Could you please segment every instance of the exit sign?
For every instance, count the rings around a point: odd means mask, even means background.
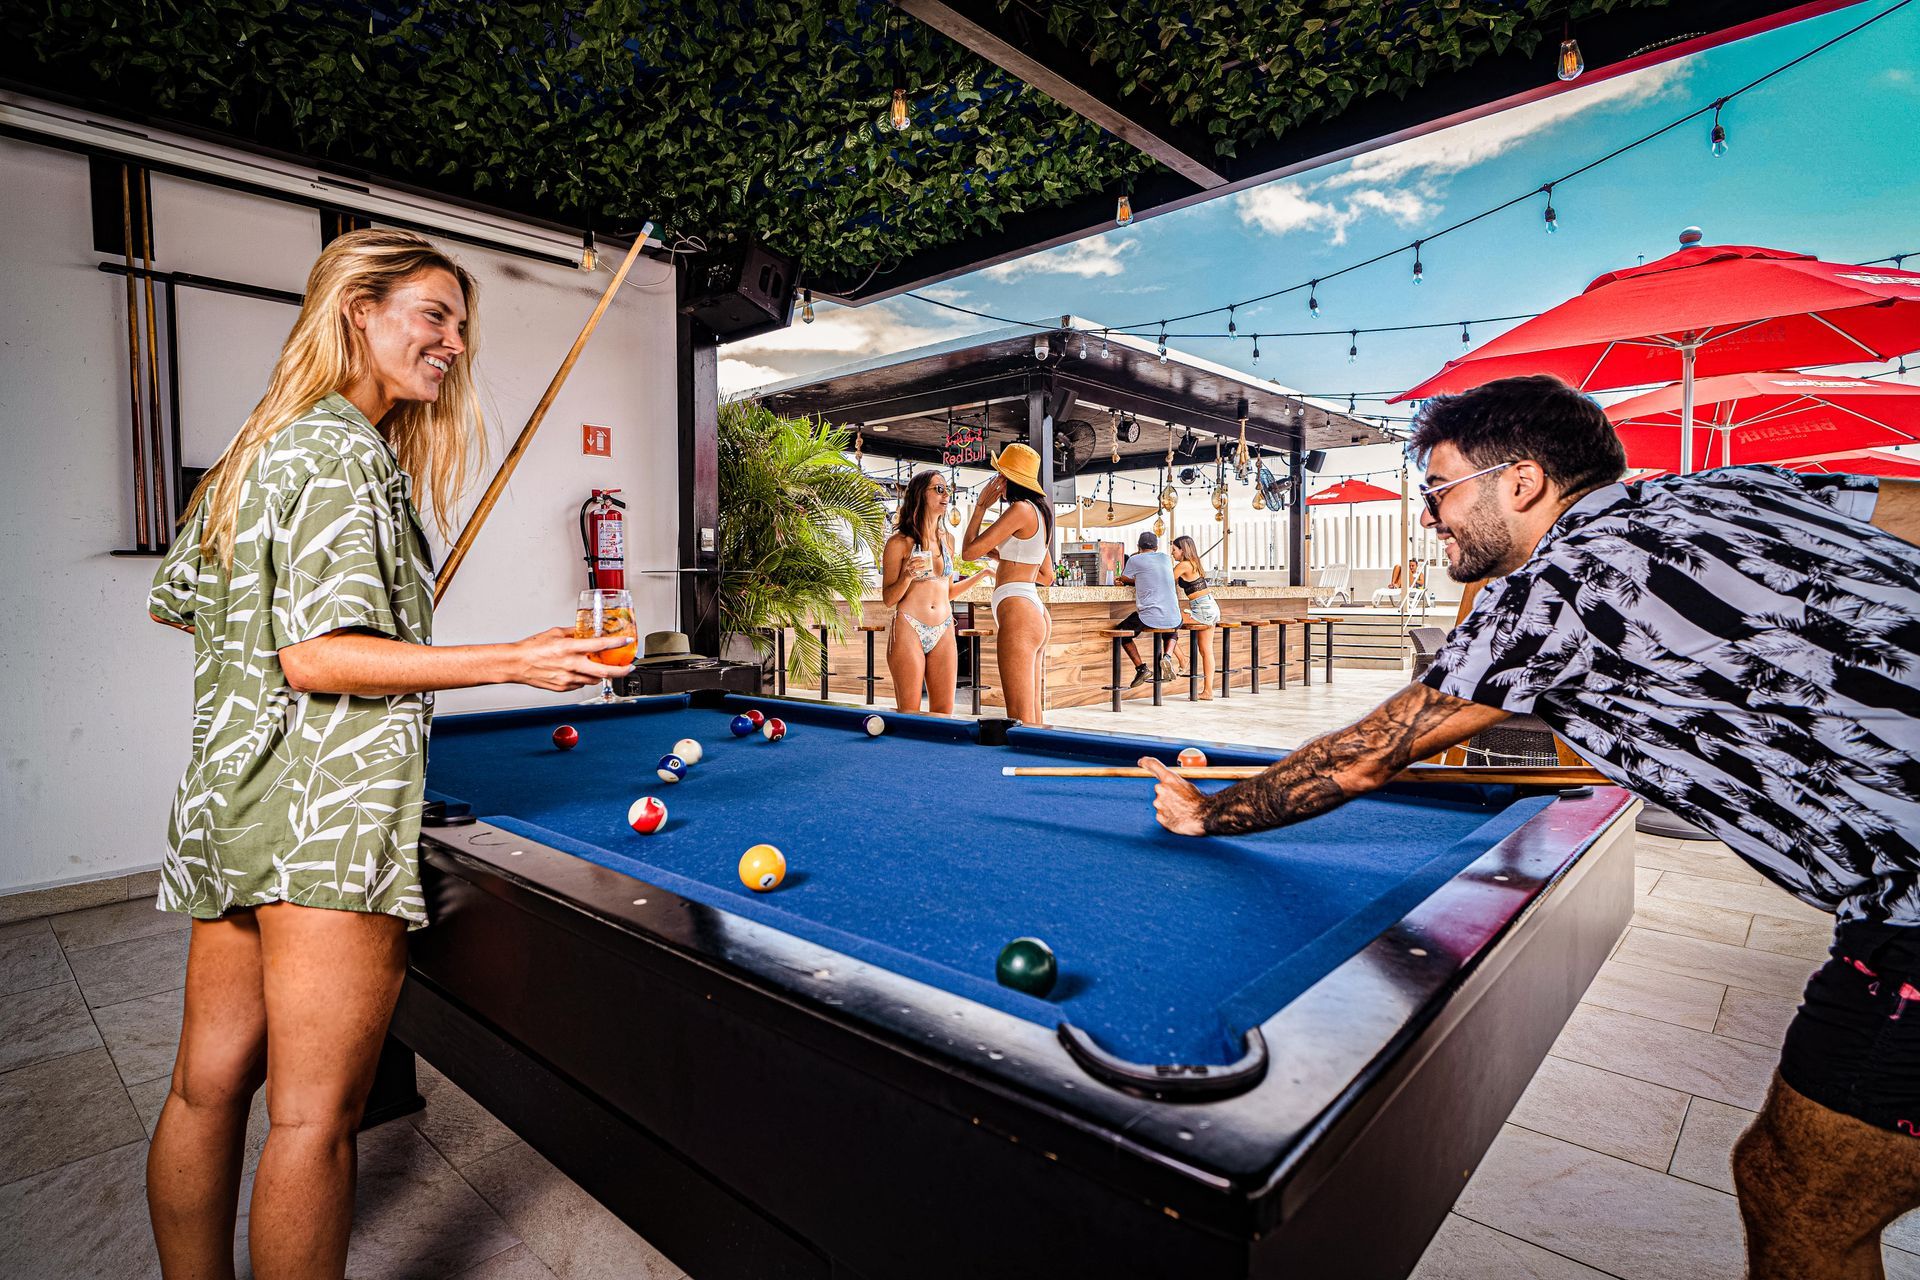
[[[583,423],[583,439],[582,450],[584,455],[611,457],[611,427]]]

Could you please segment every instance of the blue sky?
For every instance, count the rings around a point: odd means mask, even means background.
[[[1458,329],[1359,336],[1359,360],[1348,364],[1348,329],[1535,312],[1575,294],[1600,272],[1670,253],[1683,226],[1700,225],[1708,242],[1768,245],[1844,262],[1920,249],[1920,6],[1914,4],[1735,100],[1723,115],[1731,146],[1722,158],[1708,153],[1708,118],[1692,122],[1556,189],[1559,233],[1544,234],[1541,197],[1425,246],[1425,283],[1413,285],[1409,253],[1320,286],[1321,317],[1310,319],[1302,292],[1237,312],[1239,331],[1321,329],[1326,337],[1264,340],[1255,366],[1251,340],[1175,340],[1173,345],[1313,393],[1372,392],[1409,386],[1464,350]],[[1339,269],[1531,189],[1721,96],[1889,6],[1860,4],[1627,77],[1580,86],[1553,98],[921,290],[929,296],[999,315],[1036,321],[1068,313],[1117,326],[1213,306]],[[722,388],[729,391],[995,326],[907,298],[851,309],[820,307],[820,321],[722,350]],[[1473,325],[1475,345],[1508,326]],[[1405,412],[1362,398],[1361,413]],[[1223,316],[1184,326],[1221,331]]]

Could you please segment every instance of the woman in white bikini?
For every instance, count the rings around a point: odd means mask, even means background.
[[[1037,583],[1052,581],[1053,514],[1041,480],[1039,455],[1030,446],[1009,444],[991,464],[999,474],[985,485],[968,523],[962,554],[972,560],[997,551],[999,563],[991,602],[997,630],[996,653],[1008,717],[1029,725],[1042,725],[1042,695],[1046,648],[1051,629],[1050,617],[1039,596]],[[1004,497],[1008,506],[989,528],[980,529],[987,509]]]
[[[1201,698],[1210,701],[1214,696],[1215,659],[1211,645],[1211,629],[1221,621],[1221,613],[1195,542],[1190,536],[1180,535],[1172,543],[1175,580],[1184,596],[1182,605],[1183,623],[1197,631],[1197,647],[1203,679]]]
[[[882,556],[882,603],[895,610],[888,638],[887,659],[898,710],[919,712],[923,683],[930,712],[945,715],[953,712],[958,664],[951,600],[984,576],[984,571],[956,581],[953,572],[952,542],[943,530],[952,494],[947,479],[937,471],[922,471],[911,480],[900,505],[895,532],[887,539]]]

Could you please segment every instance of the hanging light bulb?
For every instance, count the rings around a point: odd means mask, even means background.
[[[1101,346],[1100,347],[1100,356],[1104,359],[1111,359],[1111,354],[1108,342],[1107,333],[1103,330]]]
[[[1350,346],[1348,354],[1348,363],[1353,364],[1357,362],[1357,329],[1350,332]]]
[[[1229,313],[1229,322],[1227,328],[1227,334],[1230,341],[1237,336],[1237,326],[1234,319],[1235,307],[1230,305],[1228,309]]]
[[[1585,67],[1584,59],[1577,41],[1571,37],[1569,28],[1563,25],[1563,39],[1559,47],[1556,72],[1558,79],[1563,82],[1576,80],[1584,71]]]
[[[1259,335],[1255,334],[1253,338],[1253,346],[1252,359],[1256,365],[1260,355],[1259,346]]]
[[[1416,240],[1413,245],[1414,259],[1412,274],[1412,281],[1416,286],[1424,282],[1423,265],[1421,258],[1421,249],[1423,241]]]
[[[896,86],[892,91],[892,98],[889,116],[890,126],[897,132],[906,130],[910,122],[910,117],[906,89]]]
[[[1470,345],[1471,340],[1467,322],[1462,322],[1461,344],[1466,345]]]
[[[1129,194],[1123,192],[1117,199],[1115,220],[1117,225],[1124,227],[1130,225],[1133,219],[1133,213]]]
[[[1556,211],[1553,202],[1553,183],[1547,183],[1541,189],[1547,197],[1544,213],[1544,227],[1547,234],[1556,234],[1559,229]]]
[[[1319,318],[1321,313],[1317,297],[1317,291],[1318,279],[1310,283],[1308,306],[1309,315],[1313,318]]]
[[[1715,103],[1714,112],[1714,121],[1710,134],[1710,152],[1714,157],[1723,157],[1728,151],[1727,132],[1720,120],[1720,112],[1725,103],[1725,98]]]
[[[579,261],[579,270],[586,272],[597,270],[598,262],[592,230],[588,229],[583,234],[583,244],[581,257]]]
[[[816,318],[811,288],[807,288],[802,290],[803,296],[802,318],[803,323],[812,324]]]
[[[1077,351],[1077,358],[1084,360],[1088,353],[1086,338],[1082,335],[1079,341]]]
[[[1168,356],[1167,349],[1167,338],[1164,320],[1161,324],[1158,340],[1158,354],[1159,362],[1163,364],[1167,363]]]

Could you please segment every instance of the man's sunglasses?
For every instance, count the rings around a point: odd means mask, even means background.
[[[1513,460],[1491,466],[1436,486],[1420,485],[1419,492],[1427,513],[1437,524],[1440,520],[1440,510],[1441,496],[1450,489],[1467,481],[1491,474],[1516,464]]]

